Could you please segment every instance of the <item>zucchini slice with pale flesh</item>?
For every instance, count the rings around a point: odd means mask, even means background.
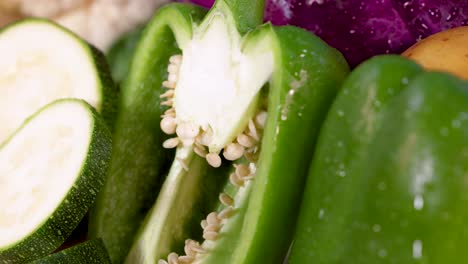
[[[73,99],[61,99],[47,105],[25,121],[0,147],[0,263],[23,263],[48,255],[60,246],[77,226],[94,201],[103,184],[111,151],[111,135],[105,123],[93,108],[83,100]]]
[[[47,20],[30,18],[10,25],[0,31],[0,93],[0,143],[4,140],[21,125],[25,119],[47,104],[57,99],[68,98],[76,98],[85,100],[100,112],[111,127],[115,116],[115,103],[117,92],[109,73],[103,54],[69,31]]]

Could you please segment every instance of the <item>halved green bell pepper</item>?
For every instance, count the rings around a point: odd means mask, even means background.
[[[153,150],[141,153],[132,147],[128,148],[131,157],[156,162],[140,164],[138,168],[115,165],[119,172],[111,174],[91,224],[93,236],[102,237],[114,262],[121,262],[132,239],[130,229],[125,227],[125,237],[118,233],[124,230],[121,225],[130,224],[133,231],[139,222],[134,216],[132,222],[120,219],[130,219],[131,212],[112,215],[111,210],[120,210],[115,204],[127,202],[132,192],[143,193],[131,185],[143,185],[156,180],[145,177],[145,171],[152,171],[154,177],[165,172],[156,166],[168,152],[160,146],[177,147],[173,163],[156,202],[141,228],[126,259],[126,263],[156,263],[173,252],[181,256],[170,255],[168,260],[191,261],[206,263],[270,263],[281,262],[289,246],[305,177],[319,127],[342,81],[350,69],[341,54],[307,31],[293,27],[275,27],[269,24],[261,25],[264,1],[238,0],[219,0],[204,19],[200,21],[200,9],[190,5],[172,4],[160,9],[145,29],[136,50],[128,78],[123,87],[123,105],[132,114],[122,113],[121,123],[125,119],[152,121],[147,127],[156,130],[153,141],[147,142]],[[215,231],[207,231],[212,221],[220,222]],[[194,239],[204,243],[193,247],[186,239]],[[162,133],[159,124],[164,131],[177,137],[167,139]],[[241,170],[248,170],[249,174],[240,180]],[[204,141],[200,136],[210,134],[210,140]],[[126,140],[139,140],[137,133]],[[151,108],[151,114],[145,113],[142,107]],[[139,172],[122,177],[132,169]],[[198,224],[206,217],[203,230]],[[157,189],[153,188],[145,191],[157,193]],[[159,94],[170,99],[160,99]],[[253,142],[253,147],[243,147]],[[169,74],[163,70],[169,66]]]
[[[159,127],[160,115],[164,112],[160,104],[161,86],[169,58],[172,53],[178,52],[178,48],[174,44],[174,36],[168,27],[161,27],[157,37],[139,43],[143,48],[136,51],[138,59],[133,59],[128,76],[121,84],[119,107],[113,137],[113,144],[111,162],[105,183],[90,214],[88,234],[90,238],[101,238],[109,252],[112,263],[121,263],[130,249],[133,239],[146,214],[155,201],[174,153],[160,148],[166,137]],[[190,25],[180,25],[188,21],[199,21],[206,11],[199,7],[184,5],[177,9],[166,12],[166,16],[174,16],[175,23],[171,26],[182,29]],[[148,57],[148,54],[160,54],[160,56]]]
[[[130,68],[131,60],[135,51],[138,42],[141,36],[144,26],[138,26],[138,27],[127,33],[120,38],[114,43],[106,54],[106,57],[110,67],[113,80],[118,84],[121,84],[126,78]]]
[[[350,74],[332,107],[320,134],[306,187],[289,263],[462,263],[468,260],[465,248],[468,235],[466,231],[468,190],[465,183],[468,172],[468,84],[448,74],[424,72],[420,67],[406,59],[394,56],[380,56],[365,62]]]

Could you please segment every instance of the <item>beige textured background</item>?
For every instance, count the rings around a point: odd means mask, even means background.
[[[156,8],[171,1],[169,0],[0,0],[0,27],[12,21],[26,17],[39,17],[48,18],[70,29],[100,49],[105,51],[119,36],[135,27],[137,25],[145,22],[152,16]]]

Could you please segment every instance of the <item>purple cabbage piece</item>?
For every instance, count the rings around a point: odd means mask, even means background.
[[[196,4],[202,6],[206,8],[210,8],[214,2],[214,0],[181,0],[176,2],[187,2]]]
[[[315,33],[330,45],[340,50],[352,67],[376,54],[395,53],[400,53],[419,40],[437,32],[458,26],[468,25],[468,0],[336,0],[268,0],[266,5],[265,20],[277,25],[284,25],[289,24],[301,27]],[[208,7],[215,1],[212,0],[192,0],[191,2]]]
[[[411,32],[412,36],[415,41],[428,36],[432,34],[443,30],[460,26],[468,25],[468,0],[422,0],[414,1],[392,0],[395,9],[406,23]]]

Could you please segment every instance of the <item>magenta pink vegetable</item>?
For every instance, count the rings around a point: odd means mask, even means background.
[[[270,21],[276,25],[290,24],[307,29],[315,33],[328,43],[341,51],[349,62],[353,66],[374,55],[386,53],[400,53],[420,39],[442,30],[468,24],[468,0],[341,0],[267,0],[265,16],[265,20]],[[213,0],[191,0],[191,2],[207,7],[212,6]]]

